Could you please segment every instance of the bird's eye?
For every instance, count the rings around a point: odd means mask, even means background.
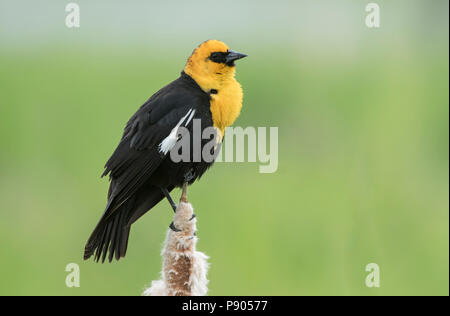
[[[210,60],[217,63],[225,63],[226,59],[226,53],[222,52],[213,52],[209,57]]]

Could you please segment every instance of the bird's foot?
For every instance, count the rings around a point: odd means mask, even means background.
[[[182,194],[180,199],[180,203],[188,203],[187,196],[187,189],[188,183],[184,183],[182,187]],[[183,230],[178,229],[175,225],[173,221],[172,222],[169,227],[172,231],[176,232],[180,232]],[[167,194],[166,196],[174,209],[175,213],[177,208],[177,207],[173,201],[171,201],[170,195]],[[192,215],[189,219],[188,221],[192,221],[196,216],[193,212]],[[185,214],[186,209],[185,211],[184,207],[182,213]],[[181,215],[182,217],[186,215]],[[195,237],[195,232],[194,235]]]
[[[175,226],[173,220],[169,226],[170,229],[175,232],[180,232],[183,231],[179,229]]]

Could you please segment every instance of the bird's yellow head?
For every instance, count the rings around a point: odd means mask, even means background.
[[[235,68],[234,62],[237,60],[247,56],[247,55],[230,50],[226,44],[217,40],[208,40],[199,45],[193,52],[189,58],[185,67],[184,71],[195,80],[204,91],[208,92],[213,89],[217,90],[228,84],[230,81],[234,80]]]

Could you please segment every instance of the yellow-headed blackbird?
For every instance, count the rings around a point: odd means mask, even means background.
[[[107,205],[101,218],[86,244],[84,255],[85,260],[95,254],[95,260],[104,262],[109,251],[108,259],[110,263],[114,257],[118,260],[126,255],[130,226],[165,197],[169,200],[174,211],[176,206],[169,194],[175,187],[180,187],[187,183],[191,184],[197,179],[212,165],[213,161],[206,161],[203,157],[175,162],[170,156],[171,151],[181,139],[178,130],[183,127],[190,132],[190,159],[195,153],[194,143],[197,136],[193,131],[194,121],[199,122],[201,130],[212,128],[215,132],[212,138],[220,144],[226,127],[232,124],[239,115],[242,105],[243,94],[241,86],[235,79],[235,61],[247,55],[230,50],[225,43],[215,40],[208,40],[197,47],[188,59],[187,63],[179,78],[169,84],[150,97],[131,118],[127,124],[120,142],[105,166],[104,176],[110,174],[110,185]],[[210,139],[200,139],[200,145],[205,146]],[[172,230],[177,229],[171,224]]]

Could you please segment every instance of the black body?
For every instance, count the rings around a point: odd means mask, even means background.
[[[85,246],[84,260],[89,259],[95,252],[95,261],[100,259],[104,262],[109,251],[108,261],[112,261],[114,257],[118,260],[126,255],[130,226],[134,222],[164,198],[161,188],[165,188],[170,192],[173,188],[182,186],[184,182],[192,183],[202,175],[212,163],[203,161],[197,162],[184,162],[174,163],[170,158],[170,153],[162,154],[159,149],[159,144],[170,134],[172,130],[191,108],[196,110],[193,118],[186,127],[190,132],[192,147],[192,138],[196,136],[192,134],[193,119],[201,119],[201,130],[213,126],[212,116],[210,110],[210,95],[202,90],[190,76],[182,72],[180,77],[154,94],[131,118],[126,125],[122,138],[118,146],[105,166],[105,170],[102,176],[110,175],[111,182],[108,194],[108,200],[104,213]],[[202,140],[202,147],[210,140]]]

